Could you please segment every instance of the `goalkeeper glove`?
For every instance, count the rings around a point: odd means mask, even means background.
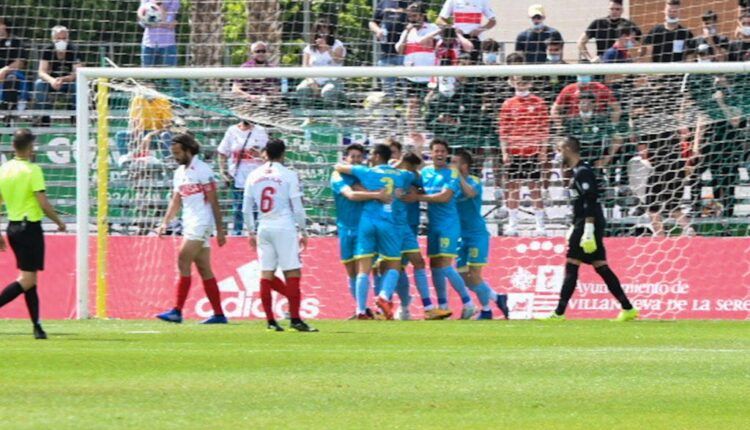
[[[586,223],[585,226],[583,235],[580,242],[580,246],[586,254],[590,254],[596,251],[597,247],[594,230],[594,225],[591,223]]]

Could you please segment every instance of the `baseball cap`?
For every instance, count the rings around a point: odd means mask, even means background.
[[[541,4],[534,4],[529,7],[528,11],[528,15],[530,18],[538,15],[542,16],[546,16],[544,8]]]

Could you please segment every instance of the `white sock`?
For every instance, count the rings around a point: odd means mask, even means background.
[[[518,225],[519,214],[519,210],[517,209],[509,209],[509,225],[511,229],[516,229]]]
[[[537,229],[543,230],[545,227],[544,216],[545,218],[545,212],[542,208],[541,210],[536,210],[535,212],[536,224]]]

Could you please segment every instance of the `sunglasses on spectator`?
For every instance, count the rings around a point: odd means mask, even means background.
[[[265,53],[268,51],[264,50],[255,50],[254,53]]]

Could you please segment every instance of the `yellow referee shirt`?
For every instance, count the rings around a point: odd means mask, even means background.
[[[15,158],[0,166],[0,196],[5,203],[10,221],[21,221],[26,220],[32,222],[41,221],[43,217],[43,212],[34,193],[46,189],[42,170],[39,166],[25,160]]]

